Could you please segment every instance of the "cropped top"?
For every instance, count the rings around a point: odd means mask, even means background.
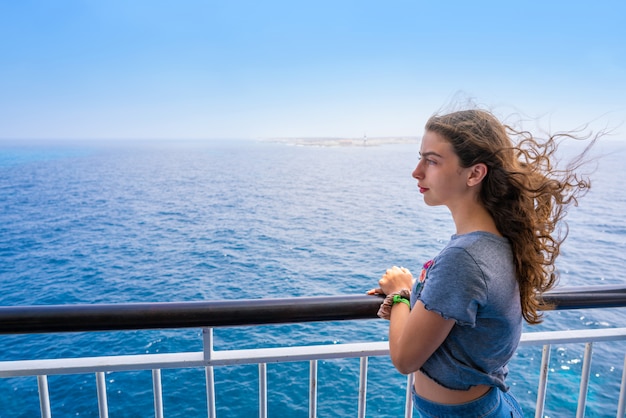
[[[420,370],[439,384],[449,389],[466,390],[473,386],[481,384],[498,387],[504,391],[508,390],[505,380],[508,373],[507,365],[518,345],[522,330],[522,316],[519,287],[517,283],[512,250],[508,239],[490,233],[478,231],[462,235],[453,235],[450,241],[434,259],[426,264],[420,278],[416,280],[411,296],[411,306],[419,299],[426,308],[456,322],[446,339],[424,364]]]

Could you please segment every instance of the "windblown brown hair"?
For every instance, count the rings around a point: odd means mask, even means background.
[[[559,254],[561,244],[567,236],[567,225],[561,222],[571,205],[577,205],[578,200],[590,187],[590,180],[575,173],[584,162],[584,157],[595,139],[564,169],[556,168],[554,158],[560,139],[578,138],[569,132],[549,136],[546,140],[540,141],[529,132],[516,130],[502,123],[489,112],[482,110],[464,110],[440,116],[435,115],[428,120],[425,129],[439,134],[451,143],[462,167],[483,163],[489,168],[482,183],[479,198],[494,219],[499,232],[509,240],[512,247],[519,286],[523,318],[530,324],[536,324],[542,321],[540,309],[548,307],[542,304],[542,294],[555,286],[557,279],[555,260]]]

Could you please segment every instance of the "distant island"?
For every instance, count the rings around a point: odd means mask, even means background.
[[[393,144],[402,144],[419,143],[420,137],[405,136],[407,137],[370,137],[354,138],[332,137],[298,137],[276,138],[266,138],[265,141],[288,144],[288,145],[311,146],[369,146],[375,146]]]

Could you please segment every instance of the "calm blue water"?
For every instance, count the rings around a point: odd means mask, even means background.
[[[83,143],[0,143],[0,305],[17,305],[216,300],[233,297],[256,298],[359,294],[374,286],[386,267],[396,264],[416,270],[442,247],[453,232],[451,219],[444,209],[425,207],[410,175],[416,160],[418,144],[365,147],[304,147],[253,141],[173,142]],[[622,284],[626,247],[626,192],[623,183],[626,142],[606,142],[597,147],[604,155],[599,161],[592,190],[569,215],[570,234],[559,262],[562,285]],[[200,330],[0,336],[0,360],[201,350]],[[216,349],[386,340],[387,322],[380,320],[215,330]],[[358,392],[358,359],[326,361],[320,364],[319,417],[356,416]],[[268,366],[269,414],[273,417],[306,417],[308,409],[308,362]],[[625,345],[613,343],[596,345],[587,413],[589,417],[615,416]],[[546,417],[574,415],[584,346],[565,345],[553,351]],[[224,417],[257,417],[258,373],[256,365],[216,369],[218,415]],[[163,371],[165,415],[169,417],[207,416],[203,369]],[[110,416],[153,417],[151,372],[107,374]],[[388,358],[370,359],[368,417],[399,417],[404,405],[405,378],[394,371]],[[53,416],[98,416],[94,375],[49,377]],[[36,378],[0,379],[0,417],[39,417]],[[532,417],[540,362],[540,348],[522,348],[512,362],[509,385]],[[544,325],[526,330],[617,327],[626,324],[626,309],[548,313]]]

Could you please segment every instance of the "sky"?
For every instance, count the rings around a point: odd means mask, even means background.
[[[623,0],[440,1],[301,0],[203,0],[0,0],[0,139],[175,139],[305,137],[420,136],[427,117],[469,99],[505,118],[512,113],[537,120],[548,130],[570,130],[591,123],[609,127],[626,141],[626,4]]]

